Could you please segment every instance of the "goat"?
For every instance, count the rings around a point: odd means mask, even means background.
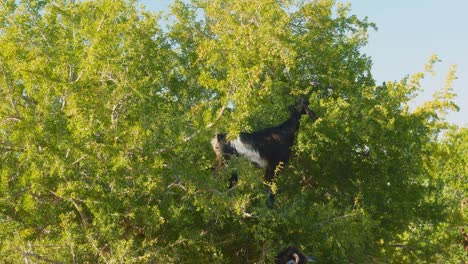
[[[298,249],[294,247],[289,247],[279,253],[275,258],[275,263],[278,264],[304,264],[308,262],[315,262],[318,260],[313,257],[307,256],[304,254]]]
[[[265,169],[264,179],[269,186],[272,182],[275,175],[275,171],[279,165],[283,165],[288,162],[291,152],[291,148],[294,143],[296,133],[299,127],[301,116],[306,114],[313,120],[317,119],[315,113],[308,108],[308,99],[302,98],[293,105],[289,107],[290,113],[290,117],[283,123],[277,126],[250,133],[241,132],[237,138],[233,140],[227,140],[227,134],[218,134],[211,140],[211,144],[216,155],[217,165],[213,170],[218,173],[224,166],[224,160],[230,158],[230,156],[243,156],[259,167]],[[268,206],[273,207],[274,201],[274,197],[270,186],[267,191],[269,195]],[[237,181],[237,174],[233,174],[230,180],[230,187],[232,187],[233,182]]]

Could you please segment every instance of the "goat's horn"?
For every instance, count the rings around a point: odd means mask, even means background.
[[[295,260],[295,264],[299,264],[299,259],[300,261],[298,254],[297,253],[293,253],[293,256]]]

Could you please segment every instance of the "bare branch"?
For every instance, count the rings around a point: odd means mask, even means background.
[[[89,155],[86,154],[84,155],[72,163],[72,165],[75,165],[76,164],[87,157]]]
[[[362,215],[362,213],[352,213],[350,214],[346,214],[344,215],[331,218],[325,221],[318,222],[313,225],[316,225],[323,226],[323,225],[327,224],[340,220],[351,217]]]
[[[395,244],[386,244],[382,246],[386,247],[384,246],[388,247],[397,248],[408,250],[414,250],[417,248],[415,247],[407,244],[397,243]]]
[[[79,199],[77,199],[69,198],[61,196],[56,193],[52,191],[49,191],[51,194],[58,198],[69,202],[72,203],[76,210],[79,214],[83,224],[86,229],[89,225],[89,222],[87,217],[85,213],[83,211],[80,205],[79,205],[74,201]]]
[[[6,117],[5,119],[0,122],[0,125],[3,125],[4,123],[11,122],[20,122],[21,120],[20,118],[14,117]]]
[[[89,226],[89,222],[87,217],[84,213],[81,207],[72,199],[68,199],[73,205],[80,215],[80,217],[84,226],[87,227]]]
[[[77,78],[71,83],[75,83],[78,82],[81,78],[83,74],[83,73],[84,72],[80,71]]]
[[[2,149],[8,151],[23,151],[26,150],[22,147],[17,146],[10,142],[4,139],[2,140],[0,140],[0,149]],[[1,133],[1,129],[0,131]],[[5,134],[6,136],[6,133]]]
[[[101,80],[99,80],[103,83],[108,82],[106,81],[110,81],[117,85],[119,85],[119,81],[114,78],[115,77],[111,75],[113,74],[109,72],[103,72],[101,76]]]
[[[214,124],[215,123],[220,119],[222,115],[226,108],[226,105],[223,105],[214,122],[212,122],[208,124],[207,124],[206,128],[211,128]]]
[[[187,191],[187,189],[182,183],[181,179],[176,175],[174,175],[175,179],[175,181],[167,186],[167,189],[169,189],[174,186],[177,186],[181,188],[185,191]]]
[[[72,83],[73,83],[73,82],[75,78],[75,72],[74,67],[70,64],[68,64],[69,72],[69,82]]]
[[[93,238],[89,235],[86,236],[88,240],[92,246],[96,251],[96,254],[97,252],[98,256],[102,256],[102,259],[103,257],[105,263],[109,263],[109,262],[102,253],[102,250],[98,248]]]
[[[58,264],[64,264],[64,262],[53,260],[44,256],[38,254],[31,251],[24,251],[18,247],[15,247],[16,250],[20,252],[23,256],[25,263],[30,263],[28,257],[32,257],[44,262]]]
[[[125,102],[129,97],[130,96],[126,95],[115,104],[112,108],[111,119],[111,123],[113,128],[116,128],[119,116],[120,116],[119,110],[123,108]]]
[[[408,248],[410,247],[406,244],[388,244],[387,246],[391,247],[400,248]]]

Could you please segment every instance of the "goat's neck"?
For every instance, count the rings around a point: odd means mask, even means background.
[[[281,125],[287,132],[294,133],[298,130],[299,126],[300,118],[301,120],[301,115],[296,113],[292,114],[291,114],[288,120],[287,120]]]

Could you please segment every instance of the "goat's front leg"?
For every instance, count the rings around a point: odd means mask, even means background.
[[[223,146],[222,142],[219,141],[219,135],[218,135],[212,139],[211,138],[211,142],[212,148],[216,156],[216,163],[215,167],[212,168],[212,171],[217,174],[218,173],[224,168],[225,164],[224,165],[224,160],[225,156],[222,150],[222,146]]]
[[[275,168],[270,166],[268,166],[265,172],[265,181],[267,185],[267,195],[268,193],[267,207],[272,208],[273,208],[274,204],[274,196],[273,192],[271,188],[271,184],[273,183],[273,178],[275,174]]]
[[[212,169],[213,173],[218,174],[224,167],[225,166],[223,158],[217,158],[217,160],[216,164]]]

